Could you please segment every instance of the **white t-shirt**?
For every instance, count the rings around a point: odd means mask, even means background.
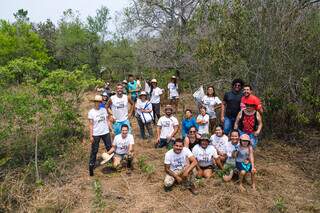
[[[118,154],[127,154],[129,150],[129,145],[134,144],[134,139],[132,134],[128,134],[126,138],[123,138],[121,134],[117,134],[119,135],[116,135],[113,141],[113,145],[117,147],[116,148],[115,153]]]
[[[122,97],[120,98],[116,95],[114,95],[110,97],[110,98],[112,102],[111,107],[112,113],[113,111],[113,116],[116,120],[116,122],[120,122],[124,121],[128,119],[128,96],[126,95],[122,95]]]
[[[153,89],[151,96],[150,102],[154,104],[160,103],[160,95],[164,94],[163,93],[163,90],[158,87],[157,87]]]
[[[207,111],[208,115],[209,113],[210,118],[216,118],[216,114],[214,108],[214,106],[222,103],[220,99],[216,96],[214,97],[209,97],[206,95],[202,98],[202,102],[205,107],[206,107]]]
[[[211,144],[216,148],[216,150],[222,153],[227,154],[227,149],[228,137],[225,135],[224,135],[221,137],[219,137],[214,134],[214,135],[211,136],[210,139]]]
[[[164,163],[168,165],[170,165],[170,170],[172,171],[183,170],[186,165],[188,165],[188,158],[194,155],[192,153],[188,148],[184,147],[183,148],[180,154],[175,153],[173,149],[169,150],[165,155],[165,158]]]
[[[88,119],[93,120],[93,136],[97,136],[104,135],[108,133],[109,133],[108,118],[108,114],[106,109],[105,108],[101,108],[98,110],[94,108],[90,110],[88,114]]]
[[[178,84],[175,85],[175,84],[171,82],[168,84],[169,96],[170,98],[177,97],[179,97],[178,88]]]
[[[212,145],[207,145],[209,146],[205,149],[203,149],[198,143],[192,150],[192,152],[197,160],[199,164],[200,167],[204,167],[208,166],[213,165],[213,159],[219,158],[216,150]]]
[[[174,132],[174,126],[178,126],[179,124],[177,119],[173,116],[169,117],[169,118],[166,116],[161,116],[157,123],[157,126],[161,127],[160,137],[161,139],[165,139],[169,136]]]
[[[235,149],[239,147],[239,145],[234,146],[231,141],[228,141],[226,144],[226,153],[228,157],[227,159],[227,163],[230,164],[235,164],[235,160],[232,156],[233,151],[237,150]]]
[[[199,124],[199,126],[198,133],[201,134],[208,134],[209,132],[209,115],[207,114],[203,116],[203,115],[200,114],[198,115],[196,120],[200,120],[208,122],[204,124]]]
[[[135,105],[136,111],[138,115],[141,115],[142,111],[141,111],[142,109],[149,110],[151,109],[152,110],[152,104],[148,101],[147,100],[144,102],[141,101],[141,99],[137,99],[137,101]],[[150,112],[152,113],[152,111]]]

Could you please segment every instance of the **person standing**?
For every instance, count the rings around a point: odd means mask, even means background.
[[[128,94],[130,95],[131,99],[134,103],[137,101],[137,98],[139,94],[141,88],[139,86],[138,82],[135,80],[134,79],[133,75],[129,75],[128,78],[128,86],[127,84],[128,90]]]
[[[111,148],[111,140],[110,133],[109,129],[110,123],[108,119],[108,114],[106,109],[104,108],[100,108],[99,106],[102,101],[102,96],[98,95],[96,95],[92,101],[94,102],[94,108],[91,109],[88,114],[89,124],[90,139],[91,145],[91,151],[89,165],[89,175],[92,176],[94,175],[94,168],[96,160],[96,156],[98,152],[100,140],[102,139],[104,143],[105,147],[105,148],[108,152]]]
[[[258,138],[257,138],[261,131],[263,126],[262,119],[260,113],[254,109],[257,109],[255,102],[248,102],[244,105],[247,107],[239,112],[235,122],[234,129],[238,129],[241,135],[245,134],[249,135],[251,142],[253,148],[256,148],[258,142]]]
[[[193,169],[197,166],[197,161],[192,153],[188,148],[184,147],[182,139],[178,139],[174,142],[173,149],[166,152],[164,162],[165,169],[166,175],[164,181],[164,185],[165,191],[171,191],[173,185],[176,181],[179,184],[183,184],[195,195],[199,193],[195,190],[194,179]]]
[[[251,85],[244,85],[243,88],[243,97],[241,98],[241,102],[240,106],[243,111],[246,107],[246,104],[254,104],[255,106],[254,110],[258,111],[262,117],[263,112],[262,103],[261,105],[261,100],[256,96],[252,94],[253,91]]]
[[[113,125],[112,125],[115,135],[116,135],[120,134],[121,130],[121,126],[124,124],[128,125],[129,129],[129,134],[131,131],[130,123],[128,117],[128,116],[132,116],[133,111],[134,107],[134,103],[132,101],[128,96],[123,94],[123,87],[121,83],[116,85],[116,94],[110,97],[110,98],[107,104],[106,108],[109,109],[109,115],[112,116]],[[129,104],[131,105],[130,110],[129,109]]]
[[[238,149],[233,154],[236,159],[236,167],[239,172],[239,177],[240,181],[239,186],[240,191],[245,191],[245,189],[243,185],[243,181],[247,173],[251,174],[252,189],[256,191],[255,179],[256,167],[255,169],[254,157],[253,153],[254,151],[251,145],[250,137],[246,134],[244,134],[240,136],[240,145]]]
[[[200,106],[200,113],[197,117],[197,120],[196,121],[199,126],[198,131],[198,132],[200,135],[205,134],[209,134],[209,116],[210,115],[206,114],[206,107],[204,106]]]
[[[220,118],[221,122],[224,126],[224,133],[228,135],[232,129],[233,129],[236,118],[240,110],[240,105],[242,96],[243,96],[242,92],[243,82],[241,79],[234,79],[232,83],[232,90],[230,91],[225,93],[224,96],[221,107],[221,116]]]
[[[169,97],[170,101],[170,105],[174,106],[175,112],[179,111],[178,110],[178,106],[179,96],[177,80],[176,76],[172,76],[171,78],[171,82],[170,83],[169,82],[167,87],[168,89]]]
[[[163,93],[163,89],[159,88],[157,85],[157,81],[156,79],[152,79],[151,81],[150,96],[150,102],[152,103],[152,107],[154,116],[154,120],[153,121],[155,125],[156,123],[156,119],[158,120],[160,117],[160,100],[161,96]]]
[[[215,111],[221,107],[221,100],[216,96],[214,87],[213,86],[209,86],[207,89],[207,93],[202,99],[202,104],[206,107],[207,111],[207,113],[209,116],[209,130],[210,134],[212,134],[217,124],[216,113]]]
[[[177,118],[172,115],[173,111],[173,109],[171,105],[167,105],[165,108],[165,115],[161,117],[160,118],[157,123],[157,140],[155,146],[157,148],[161,148],[165,146],[169,149],[170,149],[174,140],[174,138],[177,133],[179,128],[179,124]]]
[[[143,90],[140,94],[136,104],[136,116],[140,131],[140,135],[142,139],[146,139],[145,132],[145,128],[147,129],[149,134],[149,138],[151,138],[153,137],[152,126],[153,116],[152,105],[147,99],[147,93],[144,91]]]

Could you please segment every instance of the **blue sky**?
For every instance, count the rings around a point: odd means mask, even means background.
[[[6,20],[13,21],[14,19],[13,15],[17,10],[22,8],[29,11],[27,12],[31,22],[37,22],[44,21],[48,18],[52,20],[55,24],[61,18],[63,11],[70,8],[79,11],[83,21],[89,15],[94,16],[97,9],[103,5],[109,8],[113,19],[116,13],[116,12],[120,12],[123,8],[129,5],[130,0],[2,0],[0,10],[0,19],[4,19]],[[109,30],[114,31],[115,27],[113,22]]]

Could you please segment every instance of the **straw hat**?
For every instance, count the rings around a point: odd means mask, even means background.
[[[157,80],[156,79],[152,79],[151,82],[152,83],[157,83]]]
[[[114,154],[113,152],[110,156],[108,153],[102,153],[102,155],[101,155],[103,159],[104,160],[100,163],[101,165],[107,163],[114,155]]]
[[[175,79],[176,79],[176,76],[173,76],[170,78]]]
[[[121,82],[127,84],[127,80],[124,80]]]
[[[95,95],[94,99],[91,99],[91,101],[96,102],[102,102],[103,100],[101,95]]]

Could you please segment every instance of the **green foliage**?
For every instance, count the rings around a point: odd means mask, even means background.
[[[48,63],[49,59],[48,55],[47,55],[43,40],[41,40],[38,34],[32,31],[32,27],[31,24],[21,21],[11,24],[8,22],[0,19],[0,66],[6,65],[10,60],[16,59],[21,57],[25,57],[40,61],[43,63]]]
[[[40,93],[44,95],[61,95],[66,92],[71,93],[75,93],[73,94],[79,95],[81,91],[82,91],[96,85],[100,83],[100,82],[89,76],[84,73],[83,69],[81,70],[75,70],[74,72],[70,72],[65,70],[59,70],[53,71],[49,73],[48,77],[44,79],[40,82],[39,87]]]
[[[276,198],[274,202],[274,207],[272,208],[272,212],[277,212],[282,213],[286,212],[287,208],[285,204],[284,198],[280,196],[281,197]]]
[[[30,58],[26,58],[22,57],[14,60],[12,60],[5,66],[0,68],[1,84],[4,85],[16,83],[20,84],[24,82],[30,81],[34,81],[36,82],[40,81],[40,79],[44,78],[47,73],[47,71],[43,68],[43,64],[40,62]]]
[[[99,180],[97,179],[96,178],[93,182],[92,186],[94,191],[95,196],[94,198],[93,205],[94,209],[95,209],[100,212],[101,211],[102,213],[105,208],[106,206],[105,200],[104,202],[103,198],[103,193],[101,184]]]
[[[142,172],[147,174],[148,175],[152,175],[155,171],[155,166],[151,164],[149,164],[146,162],[147,158],[147,157],[143,155],[138,158],[138,163],[139,167]]]

